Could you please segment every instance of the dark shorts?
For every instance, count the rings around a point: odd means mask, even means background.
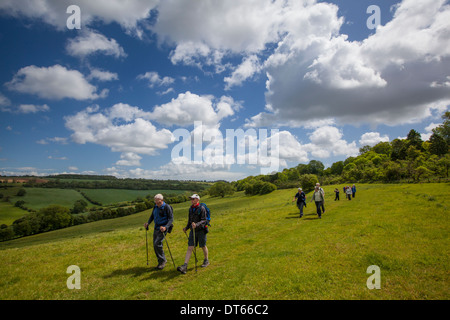
[[[206,246],[207,234],[205,231],[206,230],[196,230],[195,235],[195,246],[197,246],[197,245],[201,248]],[[193,232],[191,229],[189,236],[188,242],[188,246],[194,246],[194,237]]]

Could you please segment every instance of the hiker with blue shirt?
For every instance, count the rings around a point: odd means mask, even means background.
[[[154,198],[155,204],[151,215],[148,221],[143,225],[148,231],[148,226],[154,221],[155,226],[153,236],[153,245],[154,249],[158,262],[156,269],[161,270],[164,268],[167,261],[164,254],[163,245],[163,241],[166,234],[171,231],[173,220],[173,208],[169,204],[165,203],[161,194],[157,194]]]
[[[187,230],[191,229],[188,239],[188,247],[185,258],[185,261],[183,265],[178,267],[177,270],[184,274],[187,272],[187,268],[191,255],[194,250],[195,258],[197,260],[195,247],[199,246],[203,251],[204,259],[203,263],[200,267],[206,267],[209,265],[208,254],[208,249],[206,246],[207,235],[208,231],[207,220],[207,211],[204,205],[201,204],[199,195],[193,194],[190,198],[192,206],[189,209],[188,221],[186,227],[182,229],[185,234]]]
[[[296,198],[297,200],[297,207],[299,208],[300,212],[300,219],[303,215],[303,207],[306,207],[306,195],[302,190],[302,188],[298,188],[298,191],[294,197],[295,198],[291,201],[294,202]]]
[[[356,191],[356,187],[354,183],[351,189],[352,191],[352,198],[355,198]]]

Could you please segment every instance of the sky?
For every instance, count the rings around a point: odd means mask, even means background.
[[[0,174],[41,176],[64,173],[110,175],[120,178],[132,178],[234,181],[248,176],[278,171],[317,159],[327,167],[351,156],[357,156],[361,147],[404,137],[413,128],[427,141],[433,128],[442,123],[441,116],[450,106],[450,4],[443,0],[359,0],[327,1],[305,0],[223,0],[195,1],[169,0],[160,1],[120,0],[0,0]]]

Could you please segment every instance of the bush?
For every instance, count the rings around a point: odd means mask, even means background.
[[[2,224],[2,228],[0,228],[0,241],[4,241],[12,239],[14,236],[15,235],[13,230],[12,227],[8,227],[4,228]]]
[[[227,195],[231,195],[235,192],[233,185],[227,182],[221,182],[223,181],[219,182],[218,182],[211,186],[211,187],[208,191],[211,196],[214,197],[222,197],[222,198]]]
[[[59,229],[64,228],[70,226],[72,221],[72,217],[68,208],[57,205],[51,205],[47,207],[42,209],[37,212],[37,216],[41,221],[43,229],[42,231],[47,231]]]
[[[269,182],[264,182],[259,192],[260,195],[267,194],[272,192],[277,189],[276,185],[273,184]]]
[[[300,180],[300,184],[302,188],[302,190],[306,193],[310,192],[310,191],[314,190],[315,185],[319,182],[318,179],[318,177],[314,174],[305,174],[301,176]]]
[[[248,195],[267,194],[277,189],[276,185],[273,184],[269,182],[264,182],[258,179],[254,179],[249,181],[249,183],[245,185],[245,194]]]

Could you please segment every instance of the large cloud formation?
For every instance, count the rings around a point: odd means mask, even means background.
[[[160,39],[176,46],[171,55],[172,62],[205,67],[213,65],[217,73],[231,68],[231,73],[224,77],[225,88],[230,89],[252,78],[255,73],[263,72],[267,73],[266,110],[248,120],[248,126],[266,126],[275,122],[281,125],[301,126],[313,121],[333,118],[340,124],[370,123],[391,125],[414,122],[430,115],[433,109],[445,109],[450,99],[448,80],[450,73],[450,8],[444,0],[405,0],[396,6],[393,19],[384,26],[379,26],[374,34],[363,41],[349,41],[347,36],[339,32],[345,18],[338,16],[338,7],[333,4],[308,0],[300,1],[266,1],[263,6],[260,1],[216,1],[202,2],[194,7],[189,3],[180,4],[173,0],[167,0],[158,5],[158,21],[152,29]],[[242,55],[242,64],[237,66],[230,65],[225,58]]]

